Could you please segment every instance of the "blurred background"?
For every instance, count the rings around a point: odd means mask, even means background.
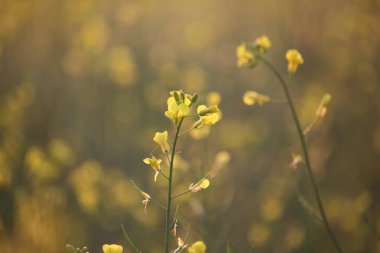
[[[166,191],[164,178],[153,183],[154,172],[141,161],[155,148],[152,138],[155,132],[168,129],[173,136],[172,124],[164,115],[169,90],[182,89],[188,93],[199,92],[201,102],[219,104],[224,118],[208,132],[200,131],[180,139],[181,159],[177,158],[174,193],[180,193],[209,170],[218,171],[208,190],[181,199],[178,233],[183,237],[191,223],[188,241],[205,240],[209,252],[225,252],[227,241],[235,252],[335,252],[323,226],[314,216],[315,200],[302,165],[291,167],[293,157],[300,153],[299,141],[279,83],[263,65],[252,70],[236,69],[236,47],[243,41],[251,41],[265,33],[273,42],[268,56],[281,72],[286,73],[285,51],[289,48],[298,48],[306,60],[290,83],[303,126],[312,122],[321,97],[326,92],[331,92],[333,98],[326,116],[308,135],[311,159],[329,219],[344,249],[348,252],[380,252],[380,201],[378,196],[380,175],[380,71],[380,2],[376,0],[329,1],[263,0],[252,1],[212,0],[154,1],[140,0],[0,0],[0,252],[65,252],[65,243],[89,247],[90,252],[100,252],[103,243],[123,243],[126,252],[133,252],[123,237],[120,224],[124,224],[131,237],[142,252],[162,252],[164,212],[150,203],[146,215],[141,204],[142,198],[130,183],[132,179],[145,191],[164,203]],[[268,95],[280,103],[249,107],[243,105],[242,96],[249,89]]]

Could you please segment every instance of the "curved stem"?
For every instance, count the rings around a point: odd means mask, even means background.
[[[173,143],[170,162],[169,172],[169,176],[168,181],[169,179],[168,188],[167,206],[166,211],[166,220],[165,227],[166,231],[165,242],[165,251],[163,252],[168,253],[169,251],[169,245],[170,225],[171,204],[172,202],[172,186],[173,172],[173,168],[175,152],[176,147],[180,129],[184,118],[181,118],[177,126],[175,137]]]
[[[127,233],[125,228],[123,224],[121,224],[121,227],[124,235],[126,239],[132,247],[136,253],[141,253],[130,238]]]
[[[269,67],[279,80],[281,84],[287,99],[288,103],[294,122],[295,123],[300,140],[303,153],[305,160],[307,170],[317,202],[317,205],[321,215],[323,222],[330,237],[338,253],[344,253],[328,221],[321,198],[317,184],[314,175],[312,171],[306,143],[301,125],[297,114],[294,105],[290,92],[287,86],[285,81],[281,75],[278,71],[270,62],[263,58],[262,59],[263,63],[268,67]]]

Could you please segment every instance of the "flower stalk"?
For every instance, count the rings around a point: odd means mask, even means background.
[[[284,92],[295,124],[300,141],[303,153],[305,160],[307,172],[309,177],[312,184],[312,188],[315,195],[317,201],[317,205],[320,212],[323,223],[338,253],[344,253],[330,225],[326,215],[317,184],[312,169],[309,156],[305,138],[297,113],[294,106],[293,100],[287,85],[284,79],[277,69],[272,65],[269,61],[262,57],[261,59],[264,64],[273,72],[280,82],[282,86]]]
[[[166,218],[165,227],[166,231],[165,242],[165,253],[169,253],[169,247],[170,225],[171,206],[172,204],[172,189],[173,173],[173,169],[175,153],[177,142],[179,136],[179,132],[184,118],[182,117],[179,121],[178,125],[177,126],[172,148],[171,153],[170,165],[169,169],[168,188],[167,204],[166,211]]]

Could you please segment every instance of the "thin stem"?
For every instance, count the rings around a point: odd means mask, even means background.
[[[187,191],[176,195],[172,197],[172,200],[176,198],[184,195],[191,192],[191,190],[187,190]]]
[[[165,151],[166,156],[168,163],[169,165],[170,163],[170,159],[168,151]]]
[[[179,138],[180,137],[184,135],[194,129],[194,127],[192,127],[183,132],[179,134]]]
[[[169,180],[168,176],[167,176],[163,173],[160,171],[158,171],[159,174],[168,180]]]
[[[166,207],[163,205],[158,201],[153,198],[149,195],[150,196],[149,200],[150,200],[157,205],[163,209],[166,210]],[[139,188],[134,182],[132,179],[131,182],[135,189],[139,191],[141,193],[143,193],[148,194],[146,193]]]
[[[124,235],[126,239],[132,247],[137,253],[141,253],[142,252],[138,250],[138,249],[128,235],[125,229],[123,224],[121,224],[121,227]]]
[[[179,134],[180,128],[184,119],[185,118],[181,118],[178,125],[177,126],[175,137],[173,143],[171,155],[169,171],[168,193],[167,201],[166,216],[166,223],[165,227],[166,231],[165,242],[165,251],[163,252],[167,253],[169,252],[169,248],[170,222],[170,216],[172,200],[172,188],[173,170],[175,151]]]
[[[317,202],[318,208],[321,214],[322,219],[328,233],[338,253],[344,253],[327,219],[327,218],[321,198],[317,184],[314,175],[312,171],[306,143],[301,125],[297,114],[294,105],[290,92],[287,86],[285,81],[279,72],[270,62],[263,58],[262,59],[263,63],[268,67],[269,67],[279,80],[281,84],[287,99],[288,103],[294,122],[296,126],[304,156],[307,170],[312,186]]]

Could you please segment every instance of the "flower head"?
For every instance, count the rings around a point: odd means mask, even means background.
[[[203,178],[200,180],[195,184],[192,183],[189,187],[189,190],[192,192],[197,192],[203,189],[207,189],[209,187],[210,183],[208,179],[204,178]]]
[[[122,253],[123,249],[123,246],[115,244],[110,244],[112,245],[106,244],[104,244],[103,247],[103,252],[106,253]]]
[[[152,155],[151,158],[146,158],[142,161],[145,163],[150,165],[152,169],[156,172],[154,177],[154,181],[156,182],[158,175],[161,169],[160,165],[162,161],[161,159],[158,159]]]
[[[205,243],[202,241],[198,241],[194,243],[188,248],[188,253],[206,253],[206,248],[207,248]]]
[[[259,47],[259,51],[262,53],[263,53],[271,47],[271,42],[267,36],[263,35],[264,36],[261,36],[255,40],[255,44]]]
[[[248,65],[254,58],[254,54],[248,50],[246,44],[244,43],[242,43],[237,49],[236,53],[237,57],[237,65],[238,67],[242,67]]]
[[[270,98],[268,96],[260,94],[254,91],[248,91],[244,93],[243,100],[244,104],[249,105],[253,105],[257,104],[261,106],[266,103],[270,102]]]
[[[174,91],[170,92],[170,96],[167,101],[168,110],[165,112],[165,116],[177,123],[178,119],[187,116],[190,112],[190,107],[192,103],[193,96],[189,94],[185,94],[180,90],[178,91]]]
[[[199,119],[198,121],[194,123],[193,128],[197,129],[205,125],[212,125],[216,123],[219,119],[219,109],[216,105],[208,107],[204,105],[199,105],[197,109],[198,115],[199,115]]]
[[[298,65],[303,64],[304,62],[303,58],[299,51],[295,49],[291,49],[287,51],[286,56],[285,56],[288,62],[288,72],[291,73],[295,73],[298,67]]]
[[[156,132],[154,137],[153,140],[155,142],[159,145],[160,145],[162,152],[166,153],[167,152],[170,150],[170,147],[168,143],[168,132],[166,131],[162,132]]]

